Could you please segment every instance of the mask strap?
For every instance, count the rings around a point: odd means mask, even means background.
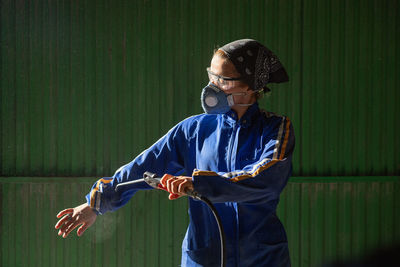
[[[265,89],[261,88],[260,90],[254,91],[252,89],[250,93],[244,92],[237,93],[233,93],[229,94],[234,96],[236,95],[240,95],[243,96],[249,94],[254,94],[260,92],[261,92]]]
[[[260,92],[264,90],[262,87],[260,90],[250,92],[250,93],[245,92],[237,93],[228,94],[231,95],[232,99],[232,104],[237,106],[250,106],[254,104],[235,104],[233,98],[233,96],[238,95],[243,96],[248,94],[252,94]]]
[[[254,104],[252,104],[233,104],[236,106],[250,106]]]

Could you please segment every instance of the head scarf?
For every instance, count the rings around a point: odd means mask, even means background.
[[[248,39],[240,39],[227,44],[220,48],[227,56],[234,65],[236,69],[241,75],[244,81],[252,90],[257,91],[266,88],[267,83],[278,83],[287,82],[289,78],[284,68],[280,62],[277,56],[273,54],[270,50],[256,40]]]

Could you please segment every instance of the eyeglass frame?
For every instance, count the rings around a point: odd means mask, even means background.
[[[242,81],[243,79],[243,77],[236,77],[238,78],[228,77],[223,76],[213,73],[210,69],[210,67],[207,67],[206,69],[208,73],[217,77],[220,79],[227,81]]]

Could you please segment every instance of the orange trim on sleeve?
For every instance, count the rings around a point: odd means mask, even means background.
[[[111,181],[114,179],[110,178],[102,178],[97,181],[96,187],[92,190],[90,200],[90,205],[93,209],[94,207],[94,205],[96,193],[97,193],[100,187],[100,183],[106,184],[111,183]]]
[[[106,179],[107,178],[103,178],[99,180],[104,183],[105,184],[111,183],[110,182],[114,179],[110,178]]]
[[[215,172],[209,171],[205,171],[197,170],[199,171],[194,171],[192,175],[193,176],[214,176],[219,175]]]
[[[94,201],[97,190],[98,192],[100,182],[102,181],[100,180],[98,180],[96,186],[92,191],[91,193],[90,204],[91,207],[94,208]]]
[[[265,165],[261,166],[257,169],[251,174],[246,174],[237,176],[229,180],[233,181],[231,182],[236,182],[250,178],[252,178],[257,175],[261,172],[271,167],[275,164],[283,159],[285,154],[287,144],[289,139],[290,133],[290,127],[291,121],[287,118],[286,117],[287,121],[285,132],[286,131],[285,135],[281,149],[279,159],[273,159]],[[202,171],[198,170],[200,171],[196,171],[191,175],[196,176],[200,176],[198,175],[207,176],[217,176],[218,174],[214,172],[210,171]]]
[[[250,178],[252,178],[257,175],[261,172],[269,168],[279,161],[280,160],[271,160],[271,161],[266,164],[267,165],[262,166],[255,171],[254,173],[250,174],[243,175],[232,178],[232,182],[236,182]]]

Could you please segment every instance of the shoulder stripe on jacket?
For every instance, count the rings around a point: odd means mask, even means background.
[[[277,159],[278,151],[281,144],[281,140],[284,127],[285,117],[283,117],[279,129],[277,138],[276,143],[274,150],[273,157],[272,159],[274,160]]]
[[[281,150],[279,159],[282,160],[284,157],[286,151],[286,147],[289,139],[290,126],[291,122],[289,119],[287,119],[286,130],[284,141],[282,145],[282,149]]]

